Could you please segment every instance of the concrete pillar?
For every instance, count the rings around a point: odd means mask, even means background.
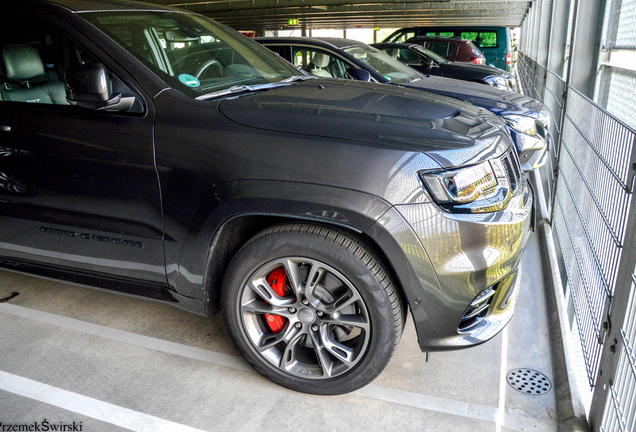
[[[531,52],[531,47],[532,45],[531,38],[533,27],[533,8],[531,7],[528,11],[527,18],[526,16],[527,25],[525,39],[524,53],[529,56]]]
[[[570,7],[570,1],[560,0],[553,0],[553,6],[551,24],[551,31],[548,58],[548,69],[554,72],[558,75],[564,77],[564,69],[568,23]]]
[[[541,15],[541,25],[538,43],[538,48],[537,61],[539,65],[547,67],[549,51],[551,42],[551,22],[553,7],[553,0],[543,0]]]
[[[530,10],[531,16],[531,26],[529,34],[528,43],[528,56],[533,59],[535,59],[534,53],[535,43],[535,38],[537,23],[536,9],[537,10],[536,4],[533,4]]]
[[[519,44],[519,48],[518,48],[521,52],[526,53],[526,48],[527,44],[528,24],[529,19],[527,13],[523,20],[521,27]]]
[[[574,32],[571,50],[571,56],[569,80],[570,85],[592,99],[593,98],[600,47],[602,36],[602,30],[606,1],[602,0],[593,1],[589,0],[578,0],[574,18]]]
[[[538,52],[541,27],[541,21],[542,9],[541,0],[537,0],[533,5],[534,21],[535,22],[533,31],[532,40],[532,53],[531,58],[536,61],[538,57]]]

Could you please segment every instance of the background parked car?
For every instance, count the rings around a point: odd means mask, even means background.
[[[482,52],[476,46],[472,41],[454,37],[449,38],[428,36],[424,37],[413,38],[406,41],[408,43],[415,43],[421,45],[425,48],[430,50],[451,62],[463,62],[481,65],[486,65],[486,58]]]
[[[419,27],[405,28],[398,30],[385,39],[384,42],[404,42],[415,37],[428,36],[458,37],[464,39],[472,40],[475,44],[483,53],[486,57],[487,64],[512,72],[513,54],[514,52],[512,43],[511,32],[509,28],[503,27],[445,26],[447,27]]]
[[[410,43],[379,43],[370,45],[381,50],[421,73],[487,84],[501,89],[513,91],[517,90],[515,77],[509,72],[491,66],[457,62],[451,62],[418,44]]]
[[[345,79],[368,79],[381,83],[393,84],[461,99],[488,110],[502,118],[506,124],[513,138],[522,166],[525,171],[540,167],[546,162],[546,151],[552,139],[549,133],[550,113],[541,103],[525,95],[481,84],[434,76],[426,76],[407,66],[385,53],[359,41],[334,38],[274,37],[255,39],[304,70],[315,74],[318,69],[323,76]]]

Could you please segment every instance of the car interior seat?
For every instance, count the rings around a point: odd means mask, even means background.
[[[4,101],[13,101],[33,103],[55,104],[68,105],[66,98],[66,92],[64,84],[52,74],[46,72],[44,65],[37,49],[27,45],[8,45],[3,47],[1,52],[3,71],[2,77],[3,81],[0,92]]]
[[[310,73],[317,76],[326,77],[333,77],[331,73],[323,68],[327,67],[329,65],[330,57],[325,54],[317,52],[314,55],[311,61],[312,68],[310,71]]]

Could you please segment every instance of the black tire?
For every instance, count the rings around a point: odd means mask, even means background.
[[[265,229],[243,246],[230,263],[223,280],[222,303],[224,319],[228,332],[245,359],[260,373],[277,384],[300,392],[324,395],[335,395],[351,392],[368,384],[383,371],[396,349],[403,330],[403,306],[389,274],[380,260],[361,240],[341,229],[314,224],[284,224]],[[289,278],[286,295],[275,298],[270,284],[265,289],[262,277],[280,262],[284,262],[287,276],[293,271],[297,279]],[[269,335],[272,327],[265,320],[267,308],[277,308],[286,319],[285,328]]]

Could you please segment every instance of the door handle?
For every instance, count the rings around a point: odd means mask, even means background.
[[[3,132],[10,132],[12,130],[10,126],[0,125],[0,131]]]

